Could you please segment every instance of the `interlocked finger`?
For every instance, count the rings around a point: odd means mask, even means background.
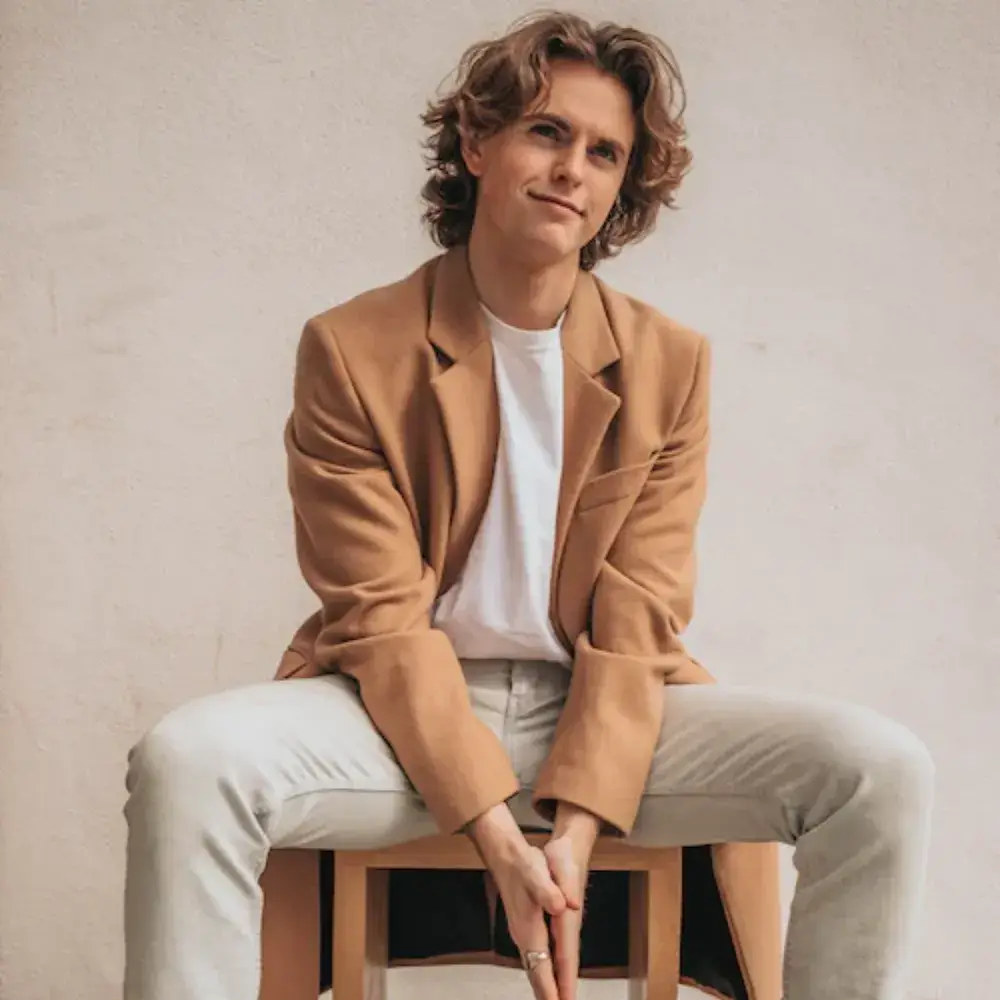
[[[580,953],[580,938],[583,920],[583,900],[586,884],[586,872],[581,862],[574,855],[571,844],[565,840],[553,840],[547,845],[546,854],[551,873],[556,883],[562,890],[569,905],[563,912],[553,915],[551,919],[554,969],[560,1000],[576,1000],[579,975]]]
[[[504,905],[510,934],[518,950],[536,1000],[561,1000],[552,953],[548,920],[563,912],[566,906],[565,896],[553,879],[545,856],[540,848],[530,848],[520,858],[516,866],[498,868],[497,883]]]
[[[582,926],[582,910],[567,910],[562,914],[553,918],[552,923],[554,950],[553,964],[560,1000],[576,1000],[580,960],[580,938]]]

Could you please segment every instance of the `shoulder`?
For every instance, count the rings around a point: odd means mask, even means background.
[[[625,367],[658,380],[658,375],[673,381],[689,381],[700,367],[710,364],[711,342],[704,333],[670,316],[651,304],[612,287],[602,280],[595,277]]]
[[[425,261],[413,271],[398,280],[368,289],[309,318],[303,327],[302,343],[335,351],[345,357],[363,356],[368,359],[390,361],[410,344],[419,345],[426,339],[426,318],[434,269],[440,257],[436,256]]]

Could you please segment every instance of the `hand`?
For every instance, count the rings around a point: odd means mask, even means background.
[[[502,804],[489,810],[470,824],[468,831],[494,880],[503,903],[511,936],[520,952],[549,950],[549,933],[545,918],[546,913],[555,919],[566,910],[566,899],[553,878],[545,853],[529,844],[506,805]],[[540,963],[528,977],[536,1000],[565,1000],[557,987],[554,964],[550,959]]]
[[[591,854],[600,829],[600,820],[591,813],[567,803],[559,803],[552,837],[546,844],[543,850],[551,875],[565,897],[567,907],[559,914],[554,914],[551,920],[555,954],[555,970],[560,1000],[575,1000],[579,975],[580,939],[583,917],[584,897]]]

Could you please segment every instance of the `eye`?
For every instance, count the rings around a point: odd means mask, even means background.
[[[607,158],[611,163],[617,162],[617,156],[615,150],[609,146],[600,146],[598,149],[599,154]]]
[[[558,134],[557,129],[553,125],[545,123],[541,123],[532,127],[531,131],[543,135],[555,138]]]

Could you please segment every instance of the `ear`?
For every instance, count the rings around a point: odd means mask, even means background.
[[[478,178],[481,174],[483,167],[483,141],[477,137],[464,127],[459,128],[461,154],[466,167],[471,175]]]

